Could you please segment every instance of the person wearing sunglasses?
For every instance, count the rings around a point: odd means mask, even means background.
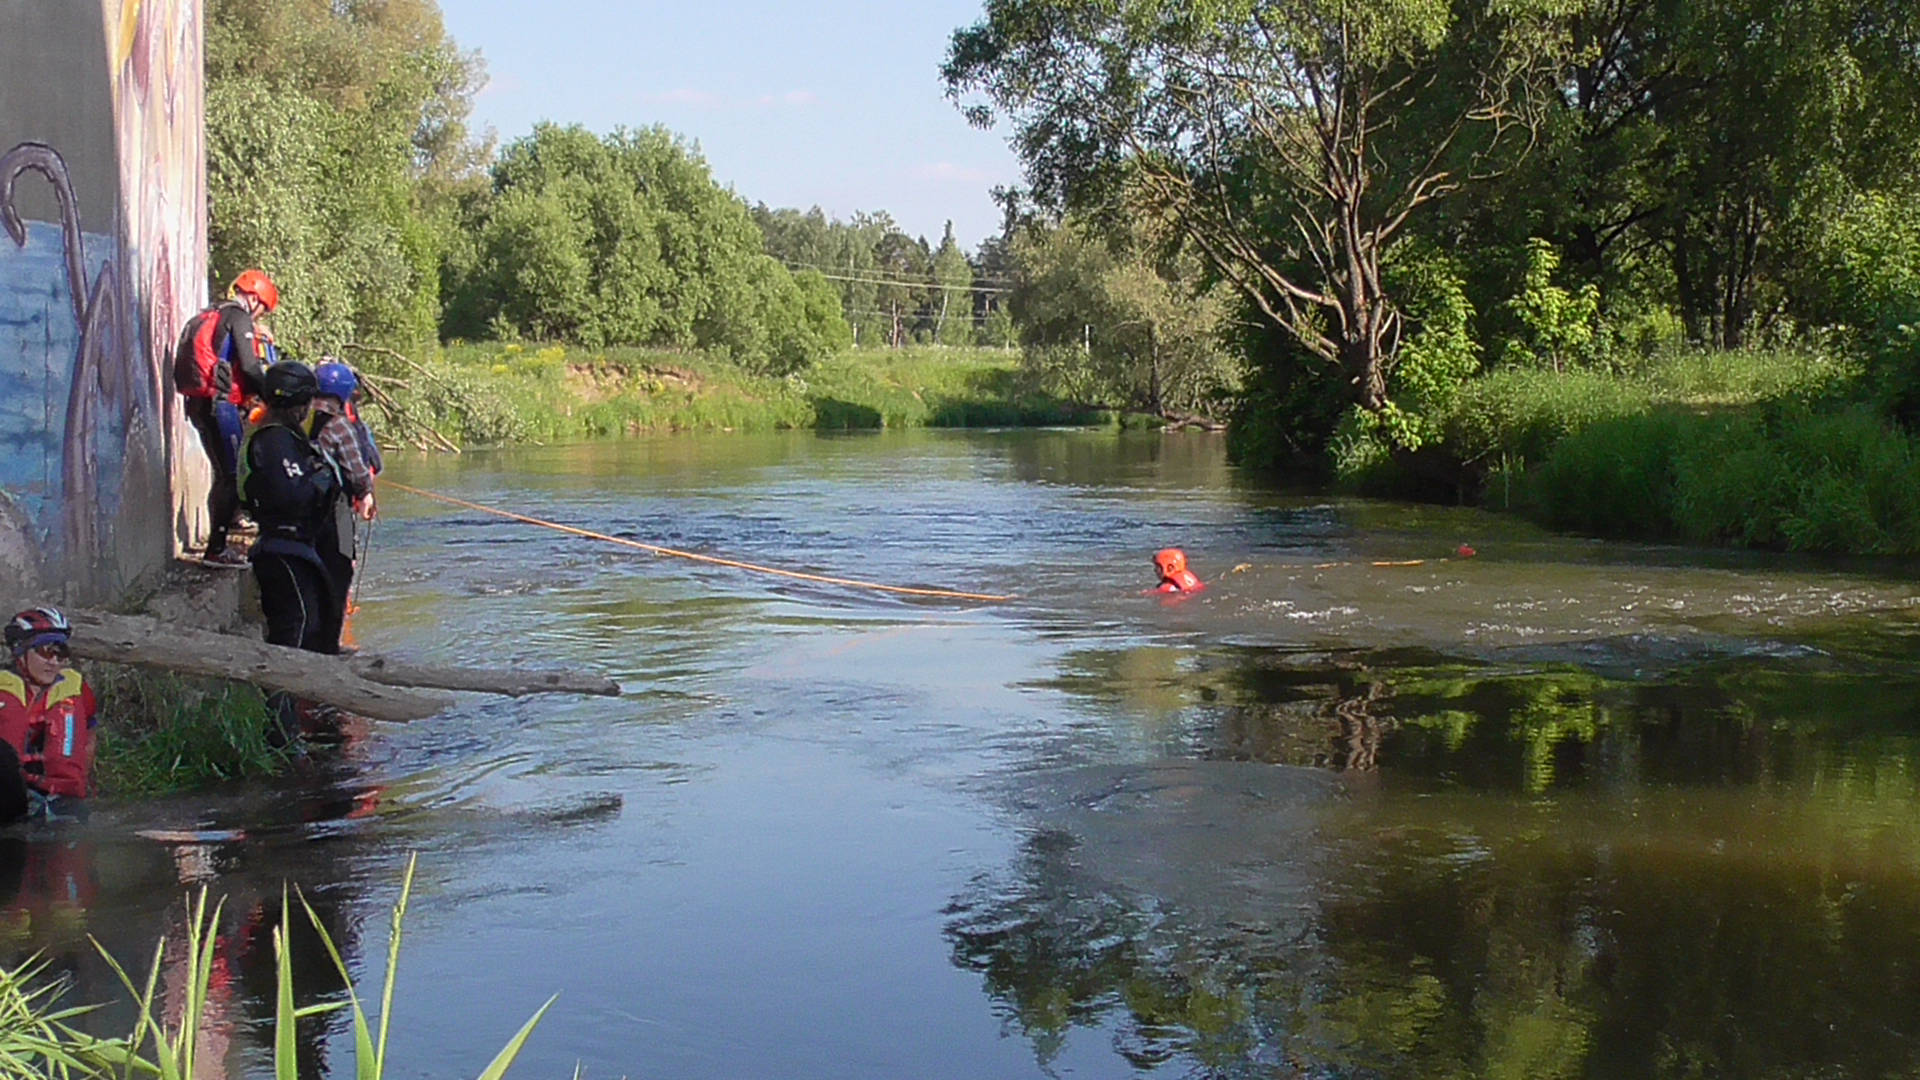
[[[71,625],[61,612],[48,606],[19,611],[4,627],[4,639],[13,659],[12,668],[0,672],[0,823],[38,816],[50,820],[78,816],[82,801],[89,793],[93,730],[97,721],[95,697],[79,672],[69,666]]]

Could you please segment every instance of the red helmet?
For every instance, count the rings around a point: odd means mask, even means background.
[[[232,292],[250,294],[259,299],[269,313],[276,310],[279,302],[279,292],[277,286],[264,271],[257,269],[246,269],[233,281]]]
[[[19,612],[4,627],[4,640],[14,657],[18,658],[30,649],[49,644],[66,644],[72,633],[72,626],[62,612],[52,607],[40,607]]]
[[[1184,551],[1178,548],[1167,548],[1155,553],[1153,557],[1154,564],[1162,577],[1170,577],[1187,569],[1186,557]]]

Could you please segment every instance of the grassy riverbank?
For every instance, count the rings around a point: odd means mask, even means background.
[[[1341,482],[1353,490],[1400,494],[1435,476],[1450,478],[1461,495],[1494,508],[1517,512],[1550,527],[1594,535],[1809,551],[1892,554],[1920,553],[1920,444],[1888,419],[1853,361],[1810,350],[1666,353],[1628,372],[1504,370],[1470,382],[1441,422],[1441,443],[1411,459],[1364,453],[1345,453],[1339,462]]]
[[[843,351],[800,374],[777,378],[754,374],[733,364],[698,355],[635,349],[585,350],[556,345],[479,344],[452,346],[427,359],[407,362],[374,353],[356,357],[402,408],[457,443],[468,445],[535,441],[554,442],[662,431],[743,431],[1092,424],[1116,423],[1114,414],[1034,392],[1022,372],[1018,353],[995,349],[927,348]],[[405,419],[388,426],[391,436],[405,437]]]
[[[227,781],[275,775],[285,767],[290,757],[267,742],[270,716],[261,691],[247,684],[182,677],[114,664],[84,663],[85,673],[99,700],[101,722],[97,732],[95,780],[102,793],[117,797],[146,796],[198,789]]]

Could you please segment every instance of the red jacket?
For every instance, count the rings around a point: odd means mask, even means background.
[[[68,668],[49,688],[30,687],[16,670],[0,671],[0,736],[16,750],[29,786],[53,796],[87,797],[92,756],[91,736],[97,719],[95,697],[78,671]]]

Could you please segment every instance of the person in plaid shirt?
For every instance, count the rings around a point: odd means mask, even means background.
[[[357,389],[358,379],[347,365],[329,357],[314,370],[320,388],[314,399],[310,436],[315,445],[334,462],[351,503],[351,511],[343,500],[334,529],[325,530],[316,548],[327,568],[333,599],[325,640],[337,646],[341,635],[358,553],[353,515],[370,522],[375,515],[374,488],[375,467],[366,456],[357,428],[358,421],[349,415],[348,403]]]

